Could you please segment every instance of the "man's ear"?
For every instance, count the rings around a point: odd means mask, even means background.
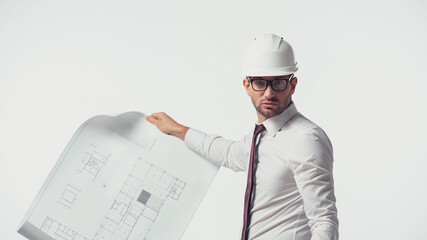
[[[292,95],[295,91],[296,86],[298,81],[297,77],[295,77],[290,81],[291,89],[292,87],[291,92]]]
[[[243,85],[245,89],[248,96],[250,96],[250,91],[249,87],[250,89],[250,84],[248,79],[246,78],[244,78],[243,81]]]

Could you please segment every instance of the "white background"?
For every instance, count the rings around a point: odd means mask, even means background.
[[[341,240],[376,239],[426,239],[427,233],[427,145],[427,73],[427,3],[421,0],[377,1],[276,1],[188,1],[143,0],[135,1],[35,1],[0,0],[0,239],[15,240],[24,239],[15,232],[27,209],[72,135],[82,122],[97,114],[113,114],[133,110],[147,113],[166,111],[178,121],[201,130],[237,140],[252,129],[256,116],[250,101],[243,90],[241,68],[245,48],[253,36],[260,33],[271,32],[281,35],[293,45],[300,70],[296,73],[299,80],[294,100],[299,111],[322,127],[333,141],[335,158],[334,171]],[[245,174],[221,169],[183,237],[184,240],[207,239],[238,239],[241,225]]]

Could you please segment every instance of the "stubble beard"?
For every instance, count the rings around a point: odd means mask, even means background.
[[[268,110],[270,111],[265,111],[262,107],[261,102],[258,106],[252,98],[252,102],[254,106],[258,113],[265,117],[267,119],[276,116],[280,114],[286,109],[289,104],[279,105],[279,106],[276,110],[270,109]]]

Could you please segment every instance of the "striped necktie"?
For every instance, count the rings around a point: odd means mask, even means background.
[[[265,130],[265,129],[264,125],[260,124],[262,125],[256,125],[253,136],[251,148],[250,159],[248,170],[248,177],[246,190],[245,194],[244,213],[244,220],[242,234],[242,240],[247,240],[248,238],[248,228],[250,221],[250,213],[251,199],[252,193],[254,190],[254,165],[255,159],[257,152],[256,141],[257,137],[261,132]]]

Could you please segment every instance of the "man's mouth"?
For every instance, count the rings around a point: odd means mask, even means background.
[[[263,104],[261,105],[267,108],[270,108],[275,106],[279,104],[278,103],[273,101],[267,101],[260,103]]]

